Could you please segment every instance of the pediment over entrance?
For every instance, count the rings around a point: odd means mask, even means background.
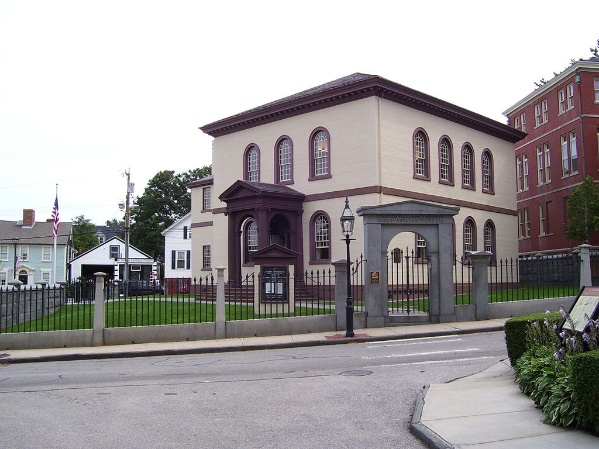
[[[420,201],[410,200],[411,201],[406,201],[387,204],[376,206],[364,206],[357,209],[356,211],[358,215],[363,216],[376,215],[374,216],[389,215],[402,215],[425,216],[437,215],[435,216],[448,215],[453,216],[459,214],[459,208],[455,207],[439,205]]]
[[[243,200],[247,205],[247,201],[253,199],[254,202],[260,202],[259,198],[268,198],[271,203],[274,199],[278,203],[284,203],[299,204],[303,203],[305,195],[295,190],[283,185],[244,181],[240,179],[234,183],[219,196],[220,201],[227,203],[228,207],[237,202]]]

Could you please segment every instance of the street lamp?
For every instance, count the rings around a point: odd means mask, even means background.
[[[354,337],[353,324],[353,312],[354,312],[351,288],[350,267],[350,241],[350,237],[353,233],[354,223],[355,218],[349,206],[349,202],[348,197],[345,198],[345,205],[340,220],[342,233],[345,237],[347,252],[346,262],[347,264],[347,287],[346,310],[346,337]]]

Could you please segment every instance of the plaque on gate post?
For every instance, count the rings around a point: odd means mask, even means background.
[[[262,294],[263,302],[279,302],[288,301],[288,270],[286,266],[266,266],[261,269],[262,281]]]

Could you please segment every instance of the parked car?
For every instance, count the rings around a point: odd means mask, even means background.
[[[128,280],[128,296],[151,295],[164,294],[164,289],[162,285],[158,282],[151,282],[144,280]],[[120,281],[119,284],[119,294],[124,294],[124,282]]]

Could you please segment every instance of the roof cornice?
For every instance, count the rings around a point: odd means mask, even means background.
[[[577,61],[545,83],[543,84],[528,95],[504,111],[502,114],[508,116],[512,113],[530,102],[536,98],[543,95],[553,89],[556,85],[561,83],[565,80],[578,72],[583,71],[599,72],[599,60],[584,60],[580,61]]]
[[[217,137],[310,112],[373,96],[386,99],[480,131],[511,142],[516,142],[525,137],[525,133],[481,115],[423,93],[375,75],[354,74],[276,101],[200,127],[204,133]]]

